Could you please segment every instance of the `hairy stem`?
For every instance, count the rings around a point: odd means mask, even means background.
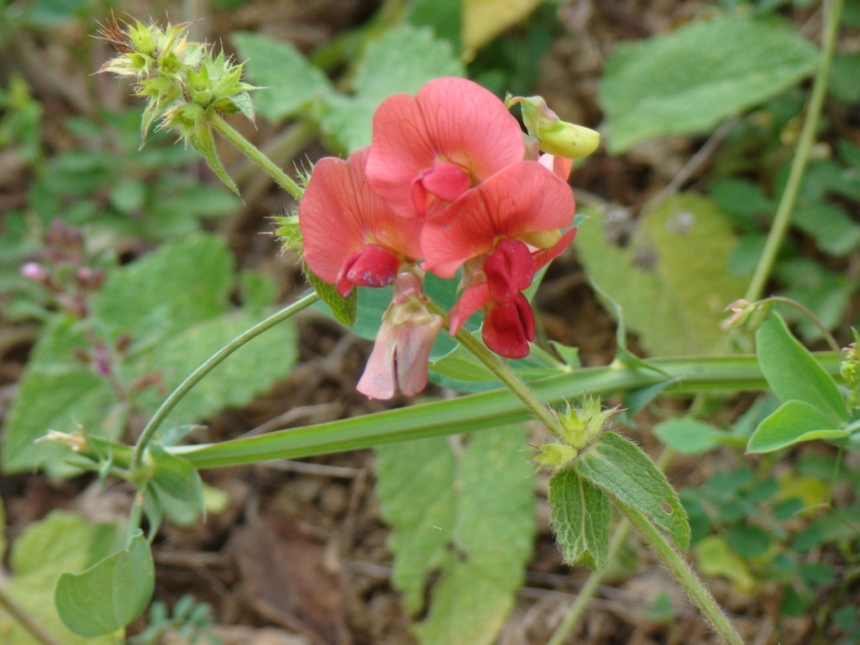
[[[280,168],[221,117],[215,113],[211,118],[210,122],[213,127],[242,153],[259,166],[278,184],[297,200],[301,199],[304,193],[303,189]]]
[[[761,298],[767,280],[772,270],[780,246],[788,228],[790,217],[810,155],[821,114],[827,87],[830,68],[834,54],[843,0],[831,0],[826,6],[825,31],[820,62],[815,78],[802,131],[792,163],[788,180],[778,206],[776,214],[763,252],[747,290],[745,299],[751,302]]]
[[[599,587],[609,567],[592,572],[577,595],[576,599],[554,632],[547,645],[563,645],[567,641],[571,631],[578,622]],[[611,565],[615,560],[622,547],[626,543],[632,528],[630,521],[623,518],[617,525],[609,545],[607,560]],[[675,454],[673,449],[666,447],[657,459],[656,464],[661,471],[665,469]]]
[[[211,371],[230,355],[257,336],[316,302],[320,297],[313,291],[299,300],[274,314],[241,334],[208,359],[190,375],[169,395],[146,425],[135,445],[132,460],[132,466],[137,468],[141,465],[144,452],[147,445],[165,418],[190,390]]]
[[[681,586],[691,600],[699,609],[712,628],[726,645],[744,645],[742,640],[710,593],[702,584],[684,559],[642,513],[635,509],[617,502],[616,506],[626,517]]]

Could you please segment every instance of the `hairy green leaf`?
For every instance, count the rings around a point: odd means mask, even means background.
[[[690,529],[686,514],[677,494],[671,486],[665,476],[642,450],[632,442],[614,433],[609,432],[602,435],[599,441],[582,453],[574,463],[574,467],[578,474],[619,502],[638,510],[656,526],[667,534],[679,549],[684,550],[690,545]]]
[[[428,616],[413,628],[420,641],[426,644],[464,642],[477,645],[494,642],[511,608],[524,574],[524,567],[531,553],[534,530],[532,481],[523,450],[525,437],[521,428],[505,428],[472,435],[463,450],[455,449],[448,439],[442,438],[385,446],[379,449],[380,496],[385,518],[394,528],[391,546],[395,553],[394,583],[405,593],[408,608],[414,612],[421,609],[426,576],[437,569],[442,577],[432,590]]]
[[[729,272],[727,261],[737,241],[725,219],[709,199],[698,195],[681,194],[664,202],[637,222],[631,238],[625,241],[626,231],[596,208],[588,211],[592,217],[580,227],[577,237],[578,254],[591,278],[622,306],[627,326],[638,334],[642,345],[653,355],[695,355],[712,353],[723,333],[718,324],[725,316],[724,307],[744,294],[745,280]]]
[[[154,590],[154,564],[149,544],[139,530],[127,549],[117,552],[80,573],[65,573],[59,577],[55,597],[57,608],[63,621],[69,629],[78,635],[91,638],[113,633],[129,624],[146,608]]]
[[[549,488],[549,502],[552,508],[552,517],[553,529],[562,551],[565,562],[572,564],[582,564],[596,570],[601,570],[608,565],[609,533],[611,518],[611,506],[609,497],[599,488],[580,476],[575,470],[569,469],[557,473],[551,478]]]
[[[623,152],[639,141],[668,134],[695,134],[707,132],[722,120],[774,97],[812,72],[817,62],[817,50],[781,22],[756,20],[748,15],[692,23],[670,34],[633,44],[616,46],[605,68],[598,100],[606,115],[608,151],[615,154]]]

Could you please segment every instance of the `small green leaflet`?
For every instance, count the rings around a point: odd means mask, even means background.
[[[582,477],[573,468],[554,474],[550,481],[549,490],[549,502],[552,508],[551,517],[554,531],[565,561],[570,564],[582,564],[596,570],[601,570],[608,565],[609,533],[611,518],[611,505],[609,497],[600,489]]]

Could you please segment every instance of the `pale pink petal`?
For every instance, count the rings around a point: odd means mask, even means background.
[[[563,228],[570,225],[575,213],[575,205],[571,189],[565,182],[537,162],[524,161],[508,166],[465,194],[438,215],[429,219],[421,232],[421,246],[425,260],[425,267],[443,278],[451,278],[461,264],[471,258],[490,252],[495,246],[499,238],[516,239],[529,233]]]
[[[394,360],[396,346],[388,334],[383,331],[387,323],[383,322],[364,371],[357,385],[357,390],[364,395],[374,399],[384,400],[392,398],[396,395],[396,370]]]
[[[429,356],[436,337],[443,324],[443,320],[441,316],[431,314],[428,321],[421,323],[402,325],[397,337],[395,359],[397,380],[402,393],[407,396],[412,396],[424,389],[427,381]]]
[[[573,163],[573,159],[569,158],[559,157],[547,153],[540,156],[539,161],[542,165],[564,180],[567,181],[571,172]]]

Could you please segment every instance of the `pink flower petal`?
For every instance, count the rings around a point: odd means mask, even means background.
[[[464,323],[476,312],[481,309],[490,302],[491,298],[490,289],[486,282],[480,282],[465,289],[455,305],[452,308],[449,313],[449,333],[452,337],[457,333]]]
[[[342,273],[346,260],[359,253],[369,244],[374,244],[406,260],[415,260],[421,257],[419,237],[422,222],[401,218],[378,196],[371,190],[364,173],[368,152],[367,148],[354,152],[347,161],[334,158],[324,158],[315,167],[304,197],[299,206],[299,222],[304,239],[304,258],[311,270],[324,281],[335,284]]]
[[[559,256],[573,240],[577,232],[577,227],[572,227],[564,233],[556,244],[551,247],[544,249],[540,249],[532,254],[535,271],[537,271],[552,260]]]
[[[542,165],[564,180],[567,181],[571,172],[573,163],[573,159],[569,158],[559,157],[547,153],[540,156],[539,161]]]
[[[390,203],[395,212],[406,217],[421,217],[426,207],[415,203],[418,191],[413,191],[413,182],[439,162],[461,168],[470,178],[467,187],[476,185],[507,165],[523,160],[525,152],[523,134],[518,123],[495,95],[474,82],[454,77],[444,77],[423,85],[417,96],[396,95],[383,102],[374,114],[372,143],[367,169],[368,178],[375,191]],[[431,186],[423,185],[428,192],[442,198]]]
[[[353,254],[345,260],[335,282],[338,293],[346,299],[354,286],[365,286],[379,288],[391,284],[395,279],[401,264],[400,258],[393,253],[377,245],[369,244],[359,252]]]
[[[425,267],[443,278],[451,278],[462,263],[474,257],[491,252],[499,238],[516,239],[531,232],[546,231],[569,226],[576,212],[572,191],[565,182],[537,162],[523,161],[508,166],[491,177],[479,186],[470,190],[438,215],[429,219],[421,232],[421,246],[425,260]]]

